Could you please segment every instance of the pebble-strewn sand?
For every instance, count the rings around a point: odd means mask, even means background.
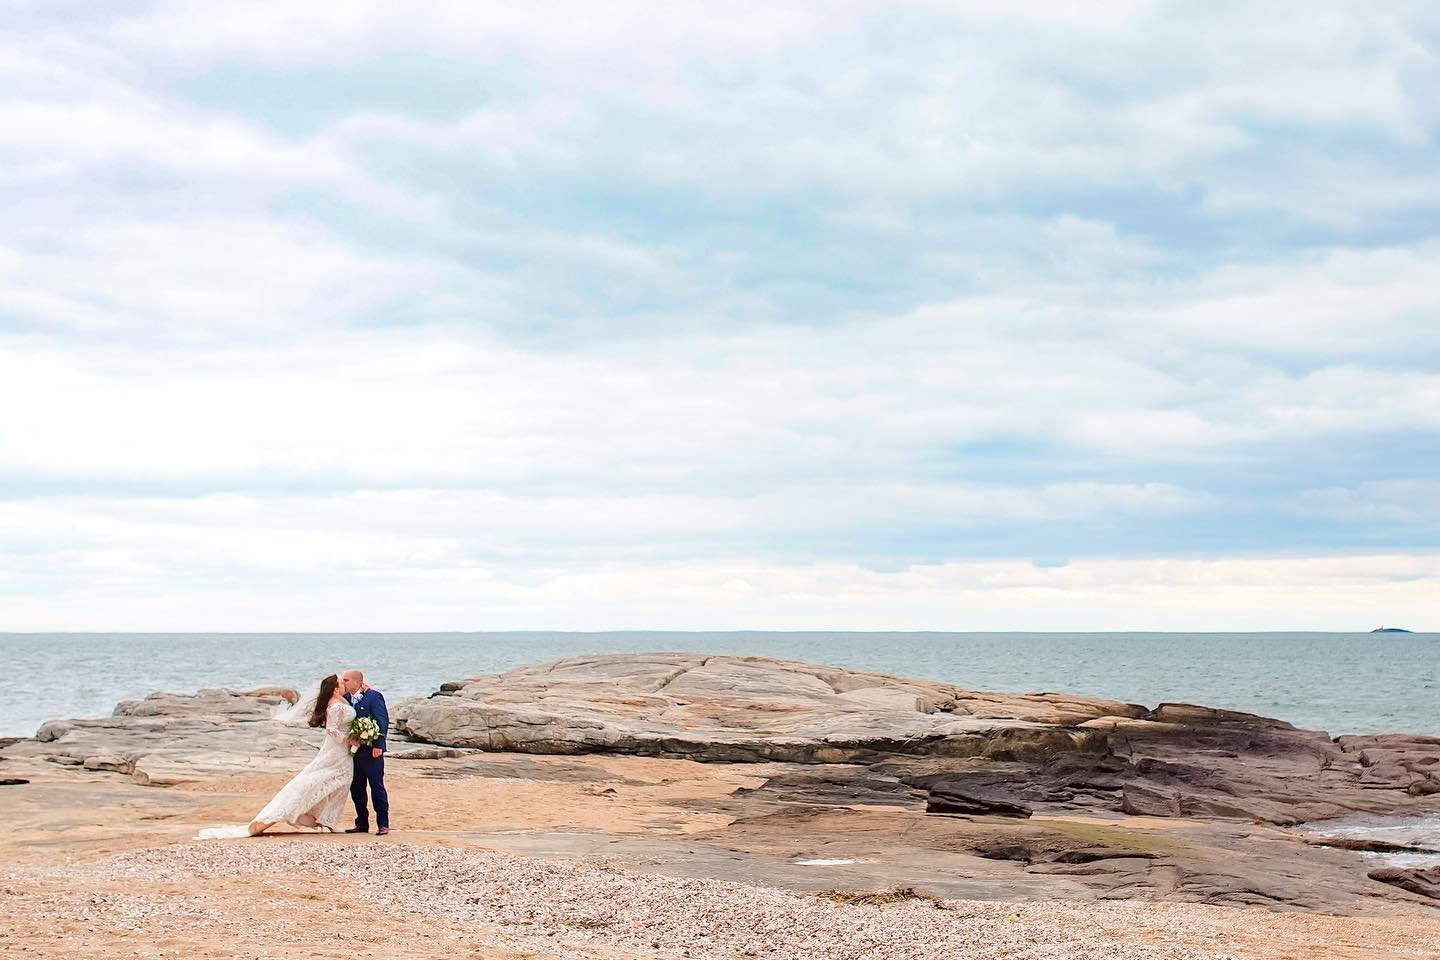
[[[1046,901],[1031,904],[914,900],[859,906],[818,897],[719,881],[635,875],[592,864],[535,859],[441,846],[392,843],[356,847],[278,838],[269,840],[216,841],[155,848],[70,867],[11,869],[0,875],[0,892],[23,900],[27,917],[56,929],[86,917],[77,946],[100,927],[187,931],[192,943],[217,934],[234,939],[245,928],[223,910],[234,889],[273,886],[273,908],[253,922],[263,926],[328,909],[358,934],[368,928],[350,917],[405,918],[419,938],[451,926],[479,932],[498,950],[465,956],[767,958],[794,960],[991,960],[1216,960],[1231,957],[1437,957],[1420,937],[1383,955],[1367,952],[1362,926],[1347,937],[1343,919],[1286,917],[1233,909],[1167,903]],[[1274,952],[1235,948],[1243,942],[1269,942],[1290,923],[1308,926],[1302,938],[1316,950],[1286,948],[1281,935]],[[362,956],[401,955],[361,938],[346,948]],[[298,956],[274,944],[262,956]],[[62,882],[69,893],[47,893],[52,884]]]

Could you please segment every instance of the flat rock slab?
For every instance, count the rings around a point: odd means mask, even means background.
[[[323,734],[317,730],[282,724],[272,719],[273,712],[294,697],[293,691],[265,688],[253,691],[203,690],[194,694],[155,693],[142,700],[121,702],[109,718],[49,721],[41,726],[33,739],[15,741],[0,750],[0,757],[46,760],[61,765],[122,774],[143,785],[164,786],[239,773],[265,773],[295,770],[312,758]]]
[[[414,739],[449,746],[477,747],[493,751],[565,754],[608,752],[726,762],[786,761],[808,763],[862,762],[893,754],[973,756],[1074,751],[1090,736],[1077,727],[1086,721],[1139,719],[1146,709],[1117,701],[1060,694],[1003,695],[974,692],[947,684],[762,657],[710,656],[694,653],[641,653],[569,658],[446,684],[432,698],[407,700],[395,709],[396,728]]]

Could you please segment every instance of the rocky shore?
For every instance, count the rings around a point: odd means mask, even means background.
[[[285,888],[284,906],[312,918],[275,936],[303,936],[286,955],[329,956],[322,932],[362,901],[381,911],[390,937],[442,922],[492,956],[888,957],[1431,957],[1440,938],[1439,879],[1421,866],[1388,866],[1379,857],[1399,853],[1425,859],[1421,844],[1347,830],[1343,838],[1321,836],[1331,825],[1361,818],[1440,818],[1440,739],[1401,735],[1335,738],[1276,720],[1182,704],[1140,705],[1060,694],[1004,695],[796,662],[689,654],[637,654],[565,660],[445,683],[431,697],[395,704],[390,772],[398,829],[388,838],[292,834],[259,841],[191,842],[200,828],[244,821],[314,752],[317,734],[271,721],[283,689],[163,694],[120,704],[111,718],[47,722],[33,738],[0,745],[0,781],[11,827],[1,840],[0,907],[17,921],[0,939],[4,955],[62,956],[173,937],[215,937],[197,956],[230,956],[225,923]],[[355,856],[357,843],[399,880],[383,889],[323,882]],[[1251,935],[1217,949],[1211,939],[1239,910]],[[216,884],[228,892],[217,899],[195,894]]]

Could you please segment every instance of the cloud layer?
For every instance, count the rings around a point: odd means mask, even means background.
[[[1040,4],[629,5],[353,6],[8,3],[0,52],[0,605],[0,629],[499,628],[1364,628],[1377,622],[1440,623],[1440,337],[1439,17],[1424,4],[1315,4],[1283,18],[1250,5],[1108,4],[1064,13]]]

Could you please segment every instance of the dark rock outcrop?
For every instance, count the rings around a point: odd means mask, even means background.
[[[1390,867],[1372,870],[1367,875],[1370,879],[1389,884],[1413,894],[1431,899],[1440,900],[1440,869],[1425,870]]]
[[[927,812],[941,814],[958,814],[974,816],[995,816],[1029,818],[1032,812],[1025,804],[1014,801],[996,792],[975,790],[958,783],[942,781],[931,788],[926,805]]]
[[[1364,736],[1342,736],[1336,741],[1341,750],[1355,758],[1363,770],[1363,782],[1369,785],[1403,789],[1412,796],[1424,796],[1440,792],[1440,737],[1405,734],[1384,734]]]
[[[1141,719],[1098,719],[1080,725],[1087,729],[1109,728],[1101,751],[983,773],[986,789],[1004,791],[1013,799],[1061,809],[1099,808],[1138,816],[1211,819],[1224,818],[1287,826],[1363,812],[1392,813],[1411,809],[1413,799],[1429,794],[1432,775],[1440,774],[1440,738],[1397,735],[1332,739],[1324,732],[1301,730],[1279,720],[1185,704],[1164,704]]]

